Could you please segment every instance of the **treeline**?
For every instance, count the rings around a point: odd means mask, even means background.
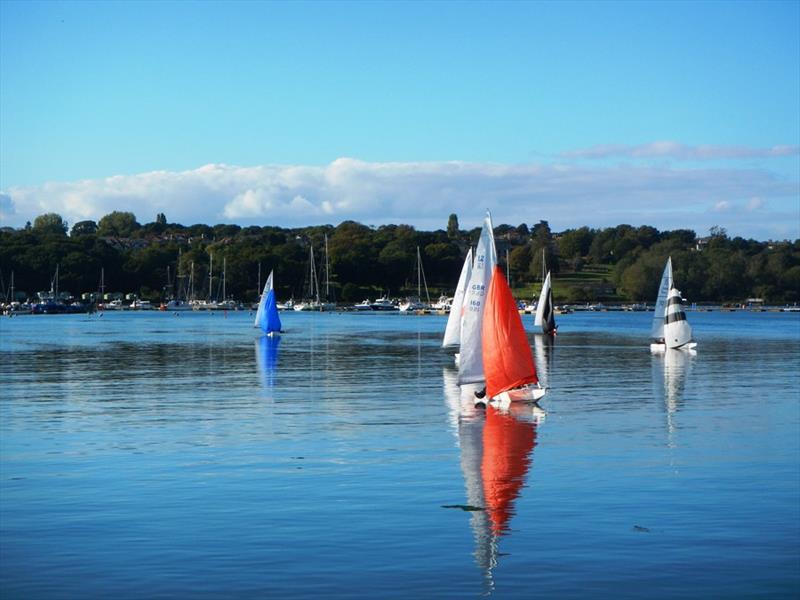
[[[226,297],[250,302],[258,297],[258,284],[274,269],[279,298],[306,296],[310,281],[309,255],[313,247],[320,282],[324,287],[326,238],[332,297],[348,303],[386,292],[398,297],[417,293],[416,258],[419,247],[430,295],[452,294],[467,249],[476,243],[481,229],[460,230],[456,214],[450,216],[445,230],[419,231],[409,225],[386,225],[375,228],[352,221],[331,225],[296,228],[168,223],[163,213],[150,223],[140,224],[131,212],[114,212],[97,221],[80,221],[70,228],[60,215],[52,213],[41,215],[21,229],[0,229],[0,275],[6,300],[13,271],[15,297],[33,297],[37,291],[49,290],[57,265],[59,269],[59,288],[77,294],[99,290],[102,269],[106,292],[132,293],[155,302],[188,290],[190,275],[196,298],[220,298],[222,268],[224,264]],[[532,297],[542,276],[543,260],[563,285],[556,285],[556,302],[577,302],[609,299],[633,301],[654,299],[666,257],[672,255],[675,279],[684,296],[695,302],[740,302],[756,296],[770,303],[800,302],[800,241],[768,242],[729,237],[723,229],[715,227],[702,239],[692,230],[657,231],[654,227],[621,225],[602,229],[579,228],[553,233],[545,220],[533,225],[500,225],[494,228],[500,264],[507,268],[518,296]],[[596,277],[581,277],[588,273],[602,274]]]

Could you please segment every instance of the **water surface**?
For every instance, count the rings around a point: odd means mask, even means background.
[[[475,411],[456,385],[451,355],[439,348],[445,318],[389,315],[283,313],[285,335],[278,341],[258,337],[248,313],[173,313],[35,316],[0,319],[0,596],[7,598],[191,597],[368,598],[573,597],[797,597],[800,588],[800,316],[790,313],[688,313],[700,345],[696,354],[651,355],[648,350],[649,313],[578,313],[561,317],[558,339],[548,345],[525,318],[541,378],[552,388],[541,404],[546,416],[525,406],[508,413]]]

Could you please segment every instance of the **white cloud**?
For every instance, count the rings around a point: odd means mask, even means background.
[[[45,212],[58,212],[70,223],[86,219],[97,219],[114,210],[132,211],[142,223],[152,220],[163,211],[170,221],[186,224],[231,222],[242,224],[297,226],[355,220],[367,224],[408,223],[423,229],[445,228],[449,213],[456,213],[463,228],[477,227],[485,209],[491,209],[496,223],[520,224],[548,220],[555,230],[584,225],[603,227],[621,223],[650,224],[662,229],[689,227],[703,233],[714,223],[727,228],[730,233],[750,237],[800,237],[800,223],[785,217],[798,211],[798,182],[784,180],[764,169],[697,169],[634,165],[598,166],[535,164],[509,165],[486,163],[442,162],[368,162],[343,157],[325,166],[287,166],[267,165],[248,167],[213,164],[182,172],[159,171],[94,180],[48,183],[38,186],[8,188],[0,198],[0,214],[4,225],[19,226]],[[709,211],[707,198],[716,198],[717,211]],[[721,209],[730,223],[719,222]]]
[[[757,148],[742,146],[697,145],[693,146],[671,141],[657,141],[648,144],[636,145],[609,144],[596,146],[562,153],[561,157],[568,158],[599,159],[616,158],[643,159],[671,159],[687,161],[735,159],[774,158],[778,157],[795,156],[800,154],[800,146],[778,145],[767,148]]]
[[[718,201],[714,206],[714,210],[718,212],[724,212],[730,210],[731,206],[731,203],[723,200],[724,201]]]
[[[12,199],[9,195],[4,193],[0,193],[0,222],[4,222],[8,219],[15,215],[16,211],[14,203]]]

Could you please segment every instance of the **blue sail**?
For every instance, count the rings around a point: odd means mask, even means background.
[[[261,327],[266,333],[270,333],[275,332],[280,333],[281,329],[281,324],[277,307],[274,290],[272,288],[267,294],[265,306],[264,316],[262,320]]]
[[[281,332],[281,323],[278,313],[273,284],[273,272],[271,272],[265,284],[260,300],[257,312],[255,319],[254,326],[260,328],[266,333]]]

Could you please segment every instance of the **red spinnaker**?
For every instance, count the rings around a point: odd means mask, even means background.
[[[496,265],[491,279],[487,295],[482,326],[482,343],[483,363],[487,396],[491,398],[504,391],[530,383],[537,383],[538,379],[532,354],[516,304],[502,272]]]

